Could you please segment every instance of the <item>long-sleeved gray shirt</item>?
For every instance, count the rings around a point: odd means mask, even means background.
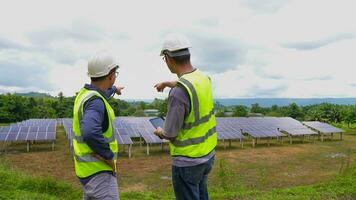
[[[183,127],[184,119],[189,115],[190,111],[190,99],[186,90],[186,89],[181,86],[177,86],[172,88],[169,94],[168,101],[168,110],[166,118],[164,125],[163,132],[164,135],[171,138],[175,138],[178,134],[179,130]],[[187,157],[179,156],[172,157],[172,165],[179,167],[185,167],[198,165],[206,162],[215,155],[215,150],[214,150],[205,156],[200,158],[191,158]]]

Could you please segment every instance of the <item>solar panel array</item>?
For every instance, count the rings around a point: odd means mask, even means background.
[[[158,137],[153,133],[155,129],[149,121],[150,117],[117,117],[114,123],[119,133],[124,135],[128,135],[133,138],[136,137],[142,137],[147,144],[167,143],[166,142],[168,141],[164,140],[163,140]]]
[[[56,139],[56,134],[57,120],[53,119],[30,119],[25,121],[24,121],[4,127],[0,127],[0,142],[3,142],[4,144],[14,142],[27,142],[27,152],[30,148],[30,141],[52,141],[52,149],[54,149],[54,142]]]
[[[254,138],[263,138],[280,137],[285,136],[283,132],[292,136],[309,135],[316,135],[317,133],[305,126],[300,122],[292,118],[288,117],[279,117],[281,118],[273,117],[228,117],[226,118],[216,118],[217,122],[217,130],[219,139],[230,139],[239,138],[243,137],[241,133],[247,134]]]
[[[270,118],[251,117],[247,118],[241,117],[243,118],[236,118],[236,123],[239,123],[244,133],[248,134],[254,138],[265,138],[280,137],[285,135],[281,133],[276,126],[273,126],[273,123]]]
[[[114,137],[117,139],[118,143],[118,144],[125,145],[133,144],[133,143],[130,137],[127,133],[128,132],[119,132],[117,128],[114,127]],[[72,128],[73,124],[73,123],[72,119],[66,118],[62,120],[63,126],[67,136],[71,143],[74,133]]]
[[[18,126],[50,126],[54,127],[52,126],[57,126],[57,120],[55,119],[31,119],[27,120],[17,123]]]
[[[305,122],[302,122],[309,127],[318,131],[325,134],[336,133],[341,133],[345,132],[341,129],[335,127],[326,123],[324,123],[317,121],[309,121]]]
[[[1,127],[0,130],[0,141],[8,142],[23,141],[47,140],[51,140],[51,141],[56,139],[56,120],[51,120],[43,119],[42,121],[38,119],[34,120],[28,120],[15,124],[9,125],[11,126]]]
[[[288,117],[282,117],[278,118],[271,118],[269,119],[272,126],[276,127],[280,130],[283,131],[292,136],[314,135],[319,134],[305,126],[300,122],[292,118]]]
[[[235,118],[216,118],[217,124],[216,128],[218,136],[218,140],[222,140],[239,139],[243,139],[244,137],[242,134],[242,127],[237,123],[236,122]]]
[[[269,139],[274,137],[279,138],[287,135],[294,136],[317,135],[318,133],[294,119],[289,117],[228,117],[220,118],[216,117],[217,124],[216,128],[218,136],[218,140],[230,140],[239,139],[241,142],[248,135],[255,139],[261,138],[265,138]],[[129,145],[131,150],[132,140],[134,138],[142,138],[147,145],[147,154],[149,154],[149,145],[154,144],[163,144],[169,142],[166,140],[162,140],[153,133],[155,129],[149,121],[150,117],[117,117],[114,122],[114,135],[120,145]],[[36,132],[35,128],[28,126],[18,127],[15,126],[11,127],[0,128],[0,132],[7,131],[9,136],[4,137],[4,136],[0,134],[0,141],[5,139],[10,140],[29,138],[28,133],[35,131]],[[318,122],[305,122],[306,125],[316,129],[323,128],[323,131],[333,133],[341,132],[343,131],[329,125]],[[72,119],[63,119],[58,123],[62,123],[69,140],[73,137],[72,124]],[[42,131],[38,127],[36,137],[44,137],[42,133],[47,131]],[[21,123],[26,125],[38,123],[35,121]],[[253,143],[257,142],[253,139]]]
[[[66,134],[68,139],[69,139],[70,143],[73,142],[70,140],[72,140],[74,133],[73,134],[72,124],[72,122],[73,124],[72,119],[68,118],[64,118],[63,120],[62,118],[62,123]]]

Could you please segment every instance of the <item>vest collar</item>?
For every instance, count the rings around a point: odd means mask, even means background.
[[[197,69],[195,68],[194,67],[192,71],[181,74],[182,75],[178,77],[180,78],[185,75],[188,74],[195,72]]]
[[[106,92],[97,87],[93,85],[87,84],[85,84],[84,87],[85,89],[90,90],[94,90],[98,92],[107,100],[109,99],[109,98],[106,93]]]

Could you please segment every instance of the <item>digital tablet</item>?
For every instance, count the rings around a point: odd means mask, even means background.
[[[162,117],[159,117],[150,119],[149,120],[154,127],[156,128],[160,127],[163,128],[164,120],[164,118]]]

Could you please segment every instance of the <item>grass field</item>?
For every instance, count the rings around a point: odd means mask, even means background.
[[[224,149],[223,143],[219,144],[214,167],[209,178],[209,190],[211,199],[356,199],[356,167],[354,163],[356,156],[356,133],[350,129],[341,142],[336,135],[333,141],[327,140],[323,142],[318,141],[314,143],[311,141],[303,143],[297,140],[291,145],[286,142],[282,144],[275,141],[268,147],[265,141],[260,141],[256,148],[252,148],[250,142],[246,142],[242,149],[239,142],[233,142],[231,148]],[[62,127],[58,127],[56,147],[53,152],[49,143],[32,144],[30,153],[26,153],[26,144],[12,144],[7,147],[7,153],[0,156],[1,161],[0,172],[0,189],[1,199],[80,199],[81,187],[74,173],[74,168],[66,137]],[[133,146],[132,158],[127,158],[127,152],[122,152],[119,161],[119,184],[121,199],[173,199],[173,194],[171,182],[171,162],[167,147],[162,151],[160,146],[152,146],[150,156],[146,156],[145,147]],[[14,187],[3,190],[3,184],[12,181],[10,185],[14,185]]]

